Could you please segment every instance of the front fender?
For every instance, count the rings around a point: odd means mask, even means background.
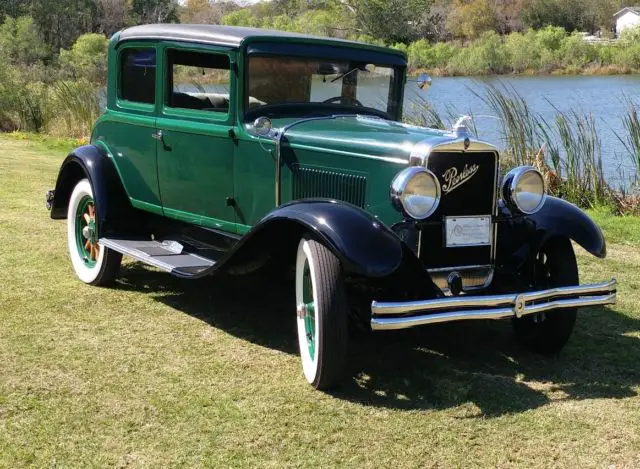
[[[85,145],[75,149],[66,157],[61,166],[58,176],[51,211],[51,219],[66,219],[69,200],[72,192],[77,182],[84,178],[88,178],[92,185],[98,218],[97,223],[98,233],[101,237],[113,230],[117,231],[131,209],[130,203],[115,167],[104,150],[94,145]]]
[[[277,243],[278,241],[297,242],[303,232],[307,232],[324,244],[339,258],[345,271],[367,277],[384,277],[398,269],[404,258],[404,247],[402,241],[384,224],[365,211],[347,203],[330,200],[305,200],[288,203],[277,208],[264,217],[239,243],[233,251],[240,251],[252,244],[259,244],[263,242]]]
[[[541,210],[526,217],[533,222],[535,229],[541,236],[541,243],[554,236],[561,236],[566,237],[574,241],[590,253],[597,257],[602,258],[606,257],[606,244],[604,236],[600,228],[593,222],[589,216],[576,206],[564,200],[549,195]]]

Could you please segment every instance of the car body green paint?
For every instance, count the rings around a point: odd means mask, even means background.
[[[256,136],[248,131],[244,117],[247,48],[255,43],[321,45],[366,50],[404,57],[401,52],[364,44],[332,41],[319,38],[246,37],[239,48],[169,40],[120,40],[118,32],[111,40],[108,53],[108,82],[106,111],[97,121],[92,136],[92,143],[101,145],[114,162],[130,201],[134,207],[186,222],[240,234],[245,233],[275,207],[275,183],[274,142]],[[402,217],[389,203],[388,188],[393,176],[407,165],[410,151],[416,143],[438,133],[426,129],[407,126],[387,120],[351,116],[333,120],[303,123],[290,131],[282,147],[302,166],[367,177],[365,208],[389,225]],[[167,107],[167,51],[171,49],[228,55],[231,66],[228,113],[208,113],[201,111]],[[154,48],[156,56],[155,104],[132,103],[119,98],[121,52],[128,48]],[[281,177],[282,203],[293,199],[291,166],[283,165]],[[282,127],[299,118],[273,118],[274,127]],[[394,93],[401,97],[405,79],[404,70]],[[153,138],[161,130],[162,140]]]

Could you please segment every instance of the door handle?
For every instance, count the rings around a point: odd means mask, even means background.
[[[161,130],[160,130],[156,132],[151,134],[152,138],[156,139],[161,141],[163,138],[163,134]]]

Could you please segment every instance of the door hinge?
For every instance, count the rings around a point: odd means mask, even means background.
[[[234,143],[238,143],[238,139],[234,129],[232,128],[231,127],[228,131],[228,134]]]
[[[236,206],[236,202],[234,198],[232,197],[226,197],[226,205],[229,207],[234,207]]]

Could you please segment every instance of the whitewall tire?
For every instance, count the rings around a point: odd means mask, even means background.
[[[295,281],[297,328],[300,354],[304,376],[311,385],[318,389],[328,389],[338,384],[342,376],[346,358],[347,340],[347,304],[343,278],[340,263],[336,256],[324,246],[313,240],[304,238],[300,241],[297,252]]]
[[[87,284],[98,285],[106,285],[115,279],[122,259],[121,254],[99,245],[97,237],[97,215],[92,186],[88,179],[82,179],[76,184],[69,200],[67,216],[67,232],[69,253],[74,270],[79,279]]]

